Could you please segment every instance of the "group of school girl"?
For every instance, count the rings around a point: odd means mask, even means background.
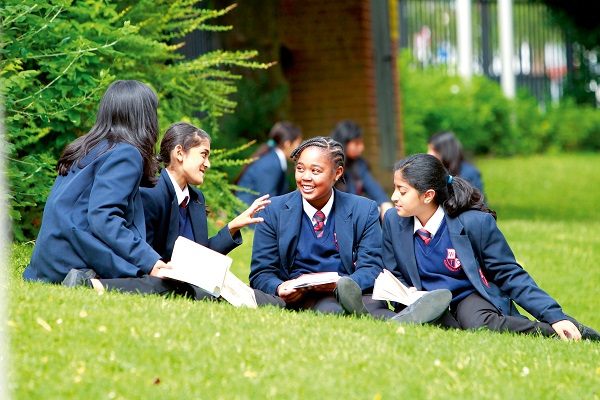
[[[241,229],[252,225],[255,229],[249,280],[258,304],[335,314],[364,315],[400,323],[428,323],[447,328],[520,332],[578,340],[600,338],[596,332],[564,313],[559,304],[536,284],[530,275],[519,265],[496,223],[495,214],[485,205],[481,192],[459,177],[450,176],[439,159],[427,154],[415,154],[400,161],[394,166],[392,205],[381,222],[380,209],[375,201],[336,189],[335,184],[344,180],[345,154],[342,144],[328,136],[287,143],[295,169],[296,190],[276,197],[260,196],[213,237],[208,237],[206,198],[194,186],[201,185],[210,166],[210,137],[203,130],[186,123],[175,123],[165,131],[158,156],[154,153],[159,134],[156,93],[144,83],[131,80],[113,82],[103,95],[92,130],[67,146],[57,164],[58,175],[46,203],[41,227],[30,262],[23,274],[25,279],[133,293],[186,295],[198,299],[215,299],[195,286],[161,277],[161,269],[168,268],[176,238],[181,235],[225,255],[242,243]],[[424,290],[428,293],[408,307],[371,298],[375,279],[385,267],[412,290]],[[295,288],[295,279],[307,273],[336,272],[341,276],[337,282],[309,288]],[[534,317],[534,321],[519,315],[515,302]],[[159,161],[165,165],[159,175]]]

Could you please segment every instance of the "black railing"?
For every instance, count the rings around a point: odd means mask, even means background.
[[[532,3],[521,0],[513,0],[513,33],[514,43],[513,70],[515,74],[517,88],[527,88],[541,103],[558,102],[562,97],[567,75],[572,69],[572,55],[564,32],[558,27],[553,25],[545,5]],[[416,62],[423,68],[435,65],[444,67],[449,74],[457,73],[458,58],[457,51],[456,0],[398,0],[399,11],[400,49],[411,49]],[[500,80],[501,68],[499,44],[497,0],[473,0],[472,5],[473,65],[473,74],[484,74],[494,80]]]

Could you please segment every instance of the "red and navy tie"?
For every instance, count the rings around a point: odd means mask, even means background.
[[[321,238],[323,235],[324,231],[323,227],[324,227],[325,216],[323,212],[319,210],[315,213],[314,218],[315,221],[314,230],[317,236],[317,238]]]
[[[417,233],[422,240],[423,240],[426,245],[428,245],[431,240],[431,233],[424,229],[425,228],[421,228],[417,230]]]
[[[183,201],[180,203],[180,207],[185,210],[187,208],[188,198],[190,197],[186,196],[185,196]]]

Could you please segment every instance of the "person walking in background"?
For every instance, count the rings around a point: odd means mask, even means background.
[[[389,309],[386,302],[373,300],[371,294],[376,278],[382,270],[381,251],[381,231],[377,206],[373,200],[336,190],[332,187],[343,176],[344,154],[341,144],[328,137],[316,137],[303,142],[291,155],[295,162],[295,175],[297,190],[288,194],[272,198],[271,203],[260,214],[265,220],[255,228],[250,277],[251,287],[282,298],[290,309],[301,310],[308,309],[324,313],[368,315],[405,323],[423,323],[437,318],[447,309],[451,296],[447,290],[434,291],[423,297],[398,315]],[[337,282],[309,288],[296,286],[296,279],[301,279],[304,275],[327,272],[341,276]]]
[[[142,274],[157,275],[158,270],[167,266],[158,253],[147,243],[142,202],[139,192],[139,186],[155,186],[158,164],[154,154],[159,132],[157,112],[158,100],[156,93],[149,87],[141,82],[130,80],[112,82],[107,89],[100,103],[95,123],[91,130],[68,145],[63,152],[57,164],[58,175],[46,203],[41,227],[29,265],[23,273],[24,279],[60,283],[72,269],[83,270],[91,269],[104,278],[112,278]]]
[[[361,156],[364,150],[363,135],[363,131],[357,123],[349,120],[343,120],[337,124],[330,135],[333,139],[341,144],[345,150],[346,164],[344,167],[344,181],[340,180],[336,183],[336,188],[345,192],[360,195],[365,195],[376,202],[379,208],[381,221],[387,210],[393,207],[393,206],[383,188],[374,178],[370,172],[366,160]]]
[[[476,167],[465,159],[464,153],[462,145],[453,132],[446,131],[437,133],[431,136],[428,142],[428,154],[432,155],[440,159],[448,171],[452,176],[458,176],[466,180],[479,190],[484,195],[483,183],[480,172]]]
[[[562,338],[600,340],[598,333],[564,313],[559,304],[538,286],[531,276],[518,264],[512,251],[496,224],[496,214],[485,205],[482,194],[464,179],[450,175],[439,159],[427,154],[417,154],[399,161],[394,168],[394,192],[392,198],[396,207],[386,213],[383,225],[383,261],[385,266],[407,286],[422,290],[449,289],[452,293],[451,309],[435,323],[444,327],[471,330],[485,328],[494,331],[555,336]],[[515,302],[538,320],[533,321],[519,314]]]
[[[158,158],[165,166],[160,173],[157,185],[152,188],[144,188],[140,190],[145,214],[146,240],[159,255],[164,263],[171,260],[176,239],[181,236],[207,247],[222,254],[227,254],[242,243],[241,229],[247,225],[261,223],[262,219],[254,215],[270,203],[268,194],[256,199],[249,208],[231,221],[214,236],[209,239],[208,231],[206,201],[202,192],[190,185],[202,185],[207,171],[210,167],[210,136],[204,131],[188,123],[179,122],[171,125],[167,130],[162,140]],[[125,293],[156,294],[165,295],[173,294],[187,295],[198,300],[213,297],[194,285],[149,275],[133,276],[128,278],[108,279],[72,270],[62,284],[70,287],[82,285],[92,286],[98,291],[115,290]],[[256,300],[259,305],[269,304],[279,306],[285,306],[281,299],[255,291]]]
[[[273,126],[270,132],[268,142],[262,145],[250,158],[257,159],[244,167],[234,183],[238,186],[259,193],[255,194],[244,191],[237,191],[236,196],[249,206],[259,197],[268,194],[272,197],[288,193],[290,189],[287,180],[287,162],[293,149],[297,147],[302,140],[302,129],[288,121],[280,121]]]

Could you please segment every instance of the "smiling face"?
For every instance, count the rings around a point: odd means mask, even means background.
[[[182,189],[184,188],[186,184],[199,185],[203,183],[206,170],[210,168],[209,156],[210,154],[210,142],[207,140],[203,140],[200,145],[190,148],[186,153],[183,149],[181,145],[177,145],[172,151],[171,158],[171,162],[167,168]]]
[[[320,210],[327,202],[331,196],[335,182],[340,178],[343,172],[343,167],[339,166],[335,168],[329,153],[324,149],[314,146],[309,146],[302,151],[296,163],[295,173],[295,177],[298,189],[303,197],[314,207]]]
[[[406,217],[416,216],[420,221],[424,225],[435,212],[437,208],[437,204],[433,201],[435,195],[435,191],[431,189],[422,194],[403,179],[401,170],[397,170],[394,174],[394,185],[395,189],[391,198],[399,216]]]

